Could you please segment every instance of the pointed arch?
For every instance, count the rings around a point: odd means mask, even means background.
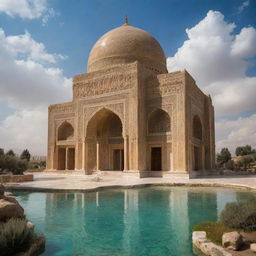
[[[198,115],[195,115],[193,119],[193,137],[198,138],[196,139],[202,140],[202,123]]]
[[[58,140],[68,140],[73,139],[74,135],[74,129],[73,127],[69,122],[65,121],[59,126],[58,131]]]
[[[100,137],[104,136],[115,137],[122,137],[123,126],[122,121],[119,115],[113,111],[109,109],[104,107],[94,113],[89,120],[87,124],[86,131],[85,130],[86,137]]]
[[[171,130],[171,123],[169,114],[165,111],[159,108],[150,113],[148,120],[148,133],[163,133],[170,132]]]
[[[90,171],[93,170],[124,170],[124,146],[123,129],[123,125],[120,117],[115,113],[109,109],[105,108],[101,108],[90,118],[85,129],[85,148],[86,169]]]

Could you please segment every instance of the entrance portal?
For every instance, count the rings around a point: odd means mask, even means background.
[[[123,171],[124,169],[124,150],[122,149],[115,149],[113,152],[113,168],[114,170],[118,170]]]
[[[161,171],[162,169],[162,152],[161,147],[152,147],[151,150],[151,170],[154,171]]]
[[[124,170],[124,149],[123,129],[121,120],[118,115],[113,112],[109,109],[103,108],[94,115],[90,120],[87,127],[86,134],[86,155],[85,159],[86,161],[85,168],[90,171],[93,170]]]

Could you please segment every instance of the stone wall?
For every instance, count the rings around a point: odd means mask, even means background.
[[[13,182],[11,183],[20,182],[24,182],[33,181],[33,175],[31,174],[26,174],[24,175],[0,175],[0,183],[4,183]]]

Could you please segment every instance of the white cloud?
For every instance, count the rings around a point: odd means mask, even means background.
[[[238,10],[238,13],[241,13],[245,8],[249,6],[250,2],[250,0],[247,0],[243,1],[243,3],[239,6]]]
[[[26,30],[25,34],[12,36],[5,36],[4,31],[0,29],[0,40],[5,40],[4,45],[6,48],[16,56],[20,55],[24,58],[25,56],[27,60],[31,60],[39,62],[44,62],[55,63],[59,59],[65,59],[65,56],[58,54],[49,54],[46,50],[44,44],[36,42]]]
[[[174,56],[167,59],[168,68],[170,72],[182,69],[186,69],[195,79],[197,83],[206,93],[211,93],[216,112],[217,120],[226,116],[241,116],[233,120],[224,119],[216,122],[217,151],[222,147],[229,147],[233,151],[238,146],[246,144],[253,144],[252,146],[256,147],[256,114],[243,118],[244,113],[248,111],[256,113],[256,102],[255,98],[256,92],[256,77],[250,77],[246,75],[249,66],[253,64],[247,60],[256,56],[256,30],[252,27],[245,27],[237,34],[234,33],[235,24],[226,22],[223,15],[219,12],[213,11],[209,11],[206,17],[193,27],[186,30],[188,38],[178,50]]]
[[[219,12],[213,11],[209,11],[204,19],[200,21],[197,25],[190,29],[186,29],[188,38],[173,57],[168,57],[167,62],[169,71],[173,71],[186,68],[196,80],[198,85],[207,93],[212,95],[216,110],[217,116],[226,115],[236,115],[245,111],[256,109],[256,100],[251,96],[256,94],[255,77],[252,78],[246,77],[246,72],[250,64],[247,59],[255,56],[256,52],[256,46],[255,42],[256,36],[256,31],[254,27],[243,28],[238,35],[233,35],[235,23],[228,23],[224,20],[224,16]]]
[[[219,152],[221,148],[226,147],[227,147],[232,151],[233,155],[237,146],[243,146],[247,144],[251,145],[254,148],[256,148],[256,128],[255,130],[256,122],[256,114],[251,115],[251,116],[243,118],[241,117],[236,120],[221,120],[217,122],[216,123],[216,130],[217,130],[216,134],[219,139],[217,142],[216,148],[218,152]]]
[[[44,45],[33,40],[29,34],[14,36],[6,36],[3,30],[0,29],[0,98],[8,102],[9,106],[16,108],[29,108],[37,106],[46,106],[51,103],[59,101],[65,101],[70,99],[70,87],[71,81],[63,76],[62,70],[55,68],[46,68],[41,62],[55,63],[58,58],[56,54],[49,54],[45,49]]]
[[[45,155],[46,151],[47,143],[47,122],[48,124],[47,116],[47,112],[45,108],[37,108],[32,110],[26,110],[18,111],[11,115],[6,118],[0,125],[0,133],[1,147],[8,149],[15,149],[17,153],[23,149],[28,148],[33,154],[40,155]]]
[[[46,26],[46,23],[47,25],[49,19],[53,17],[61,15],[59,13],[55,12],[53,8],[49,8],[47,12],[46,12],[44,16],[43,14],[42,21],[42,25],[45,26]]]
[[[54,11],[54,9],[47,6],[47,1],[49,0],[0,0],[0,11],[13,18],[17,16],[23,19],[37,19],[41,18],[42,20],[42,25],[45,26],[50,18],[54,17],[59,15],[59,13]]]
[[[0,101],[5,102],[10,107],[16,109],[16,112],[8,117],[0,123],[0,141],[7,149],[18,145],[21,149],[28,148],[33,152],[45,154],[47,123],[47,117],[48,105],[71,100],[71,79],[66,78],[63,74],[62,70],[54,67],[46,67],[44,63],[50,64],[55,63],[60,59],[58,54],[51,54],[47,52],[44,45],[35,41],[28,32],[23,35],[13,36],[6,36],[3,30],[0,28]]]
[[[47,0],[1,0],[0,3],[0,11],[1,11],[12,17],[16,16],[20,16],[21,18],[32,19],[38,18],[42,16],[47,10]]]
[[[237,58],[241,58],[243,59],[248,58],[255,55],[256,53],[256,31],[255,29],[251,27],[246,27],[248,28],[243,28],[240,33],[241,34],[236,35],[235,39],[232,45],[231,46],[231,56],[233,56]]]

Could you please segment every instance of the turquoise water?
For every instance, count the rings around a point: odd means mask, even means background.
[[[191,245],[191,231],[193,226],[202,221],[215,221],[227,202],[248,199],[256,194],[246,192],[227,189],[173,187],[156,187],[150,188],[119,190],[113,190],[91,193],[18,193],[14,194],[24,208],[28,219],[32,221],[36,226],[37,231],[43,232],[47,240],[46,251],[41,255],[48,256],[100,256],[104,255],[119,256],[156,256],[193,256]]]

